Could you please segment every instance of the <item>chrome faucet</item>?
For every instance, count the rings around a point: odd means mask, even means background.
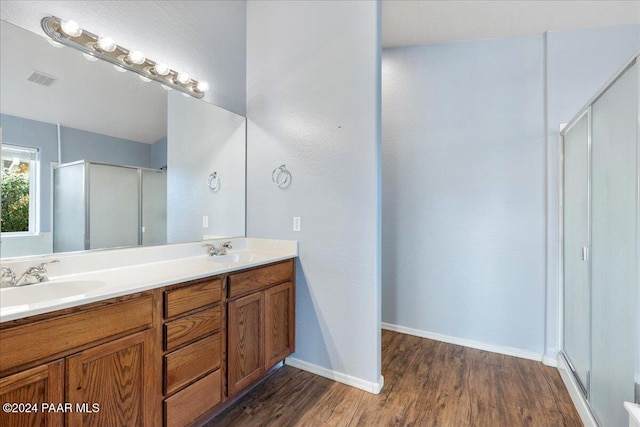
[[[61,262],[57,259],[41,263],[36,266],[29,267],[17,280],[15,273],[10,268],[2,267],[2,279],[0,287],[15,287],[39,283],[48,281],[49,279],[47,275],[46,265],[59,262]]]
[[[11,287],[15,286],[16,280],[16,276],[12,269],[6,267],[2,267],[2,273],[0,285],[0,288]]]
[[[223,243],[220,246],[216,247],[215,244],[209,244],[207,243],[203,245],[208,248],[207,251],[209,255],[210,256],[215,256],[226,255],[228,249],[232,249],[232,242],[228,241]]]

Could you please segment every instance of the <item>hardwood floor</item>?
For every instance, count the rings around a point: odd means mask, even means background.
[[[386,384],[378,396],[285,365],[233,406],[208,423],[206,427],[227,426],[439,426],[507,427],[530,426],[552,427],[563,426],[581,426],[582,424],[557,371],[538,362],[501,355],[388,331],[382,331],[382,369]]]

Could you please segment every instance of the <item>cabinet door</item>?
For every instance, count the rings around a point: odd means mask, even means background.
[[[268,369],[276,364],[295,351],[295,301],[294,286],[291,281],[265,290],[265,368]]]
[[[64,366],[63,361],[59,360],[46,365],[40,366],[0,379],[0,404],[26,404],[30,406],[16,409],[20,411],[7,413],[3,409],[0,413],[0,426],[63,426],[63,412],[43,412],[42,404],[64,404]],[[36,404],[35,411],[31,404]],[[31,412],[24,412],[27,408]]]
[[[265,372],[264,355],[264,292],[258,292],[229,302],[228,307],[228,391],[229,397],[260,377]]]
[[[155,377],[153,355],[153,330],[148,330],[92,348],[67,358],[67,399],[73,406],[80,405],[85,410],[66,414],[69,426],[152,426],[156,410]]]

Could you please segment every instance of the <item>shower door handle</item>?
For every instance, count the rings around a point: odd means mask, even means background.
[[[582,247],[581,254],[581,258],[583,261],[587,261],[589,256],[589,254],[588,247]]]

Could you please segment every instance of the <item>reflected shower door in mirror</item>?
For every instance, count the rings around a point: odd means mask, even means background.
[[[53,252],[61,252],[167,243],[166,171],[79,161],[53,167]]]
[[[90,62],[74,49],[52,47],[45,37],[0,20],[0,124],[3,147],[3,218],[0,255],[5,258],[75,250],[195,241],[210,236],[243,236],[245,232],[245,118],[205,102],[166,91],[156,82],[144,82],[131,72],[117,72],[112,65],[102,61]],[[54,200],[54,169],[75,162],[110,165],[142,175],[135,185],[145,197],[115,192],[114,199],[89,194],[90,180],[83,173],[74,178],[87,180],[80,187],[84,193],[72,196],[67,191]],[[83,218],[83,245],[53,245],[56,223],[63,224],[75,215]],[[90,233],[91,205],[101,198],[104,205],[113,207],[102,219],[94,219],[96,228]],[[117,220],[115,213],[129,204],[136,224],[125,226]],[[207,178],[214,169],[218,171],[222,188],[214,193],[208,189]],[[5,183],[10,183],[23,193],[14,193],[10,199]],[[13,217],[27,216],[27,220],[13,221],[6,214],[14,208]],[[99,235],[123,237],[118,239],[95,240]],[[149,203],[163,204],[163,209],[151,209]],[[115,180],[107,179],[104,184],[116,188]],[[168,139],[167,124],[169,120],[173,137]],[[178,114],[176,118],[167,117],[168,110]],[[56,218],[57,213],[65,213],[65,218]],[[208,227],[204,226],[203,217],[208,217]],[[29,153],[18,156],[16,149]],[[151,176],[164,176],[155,181]]]

